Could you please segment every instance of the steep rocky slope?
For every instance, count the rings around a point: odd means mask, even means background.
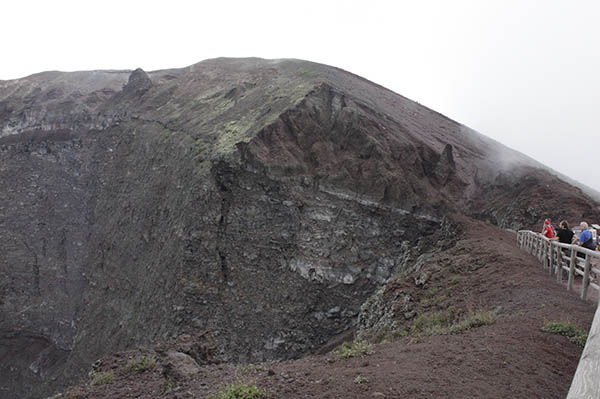
[[[598,204],[535,162],[435,112],[361,78],[336,68],[296,60],[218,59],[175,70],[155,71],[50,72],[0,84],[0,301],[1,387],[8,397],[38,397],[85,374],[94,360],[114,351],[188,335],[204,348],[202,361],[253,361],[287,359],[320,350],[337,336],[352,329],[363,302],[393,274],[413,268],[419,254],[452,244],[452,229],[446,215],[453,211],[512,228],[534,225],[545,216],[575,218],[600,216]]]
[[[454,233],[457,245],[425,255],[417,262],[418,270],[400,273],[368,300],[361,311],[360,328],[375,342],[384,341],[370,347],[367,354],[346,359],[333,352],[290,361],[241,364],[196,365],[177,361],[162,348],[120,352],[94,364],[95,373],[79,385],[65,390],[61,398],[74,399],[157,397],[164,398],[212,398],[228,384],[254,384],[273,398],[434,398],[565,398],[583,348],[563,336],[542,331],[542,327],[550,321],[570,322],[584,329],[589,328],[594,313],[596,298],[585,304],[576,293],[569,292],[542,268],[538,260],[515,246],[515,233],[496,229],[492,224],[457,217],[454,224],[460,230]],[[428,319],[431,327],[442,327],[436,321],[443,322],[448,315],[481,311],[493,316],[493,322],[451,333],[428,333],[419,329]],[[128,364],[142,356],[157,360],[155,366],[139,374],[123,373]],[[114,376],[114,381],[102,384],[89,384],[103,373]],[[195,355],[185,345],[169,343],[170,349]]]

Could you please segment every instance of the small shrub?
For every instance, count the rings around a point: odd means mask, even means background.
[[[153,369],[156,365],[156,361],[148,357],[144,356],[144,357],[138,359],[134,359],[130,360],[127,364],[122,370],[123,375],[138,373],[141,373],[145,371]]]
[[[340,359],[345,359],[355,357],[362,357],[368,355],[372,353],[372,345],[365,341],[360,340],[356,340],[350,343],[346,342],[338,349],[337,354]]]
[[[245,376],[259,372],[265,372],[269,370],[263,366],[259,365],[247,364],[249,365],[242,365],[238,366],[238,373],[243,376]]]
[[[263,391],[254,385],[233,384],[227,386],[224,390],[218,393],[215,397],[215,399],[267,399],[268,395]]]
[[[414,337],[418,337],[434,335],[456,334],[467,330],[485,325],[493,324],[496,320],[496,315],[490,311],[482,310],[472,311],[466,314],[459,310],[450,309],[442,311],[425,313],[416,318],[411,327],[410,334]]]
[[[381,328],[368,330],[363,332],[358,335],[358,340],[368,342],[374,344],[394,342],[400,338],[408,336],[408,331],[399,329],[389,326]]]
[[[453,334],[479,327],[481,326],[493,324],[496,320],[496,314],[490,311],[479,310],[479,311],[470,312],[463,318],[449,327],[448,329],[448,333]]]
[[[406,337],[408,336],[408,332],[405,330],[395,329],[391,329],[387,334],[383,336],[383,339],[378,343],[386,343],[393,342],[401,338]]]
[[[554,321],[549,321],[542,327],[542,331],[552,333],[559,334],[567,337],[571,341],[580,346],[584,347],[587,340],[587,333],[574,324],[570,322]]]
[[[443,310],[445,311],[430,312],[424,313],[418,316],[413,323],[410,330],[411,335],[416,336],[423,336],[444,334],[447,327],[451,325],[457,317],[455,310]]]
[[[415,344],[422,343],[423,341],[423,337],[419,335],[412,336],[409,342],[411,344]]]
[[[176,381],[171,378],[168,378],[165,382],[164,386],[163,387],[163,391],[164,393],[168,393],[172,391],[177,388],[178,385]]]
[[[91,384],[92,386],[103,385],[112,383],[115,379],[115,376],[113,372],[109,371],[110,372],[100,372],[94,373],[93,378],[92,376]]]
[[[438,305],[444,302],[444,301],[449,298],[445,295],[439,294],[438,295],[431,297],[426,297],[420,300],[420,304],[425,307],[427,307],[431,305]]]
[[[369,379],[367,377],[361,376],[360,375],[356,377],[353,382],[356,384],[361,384],[368,383],[369,381]]]

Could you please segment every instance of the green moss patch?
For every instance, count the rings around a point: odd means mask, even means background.
[[[587,333],[582,329],[570,322],[556,321],[549,321],[542,327],[541,331],[562,335],[566,337],[572,342],[580,346],[584,347],[587,340]]]
[[[493,312],[485,310],[476,310],[465,313],[459,310],[448,309],[448,310],[424,313],[417,317],[410,328],[410,335],[415,336],[443,335],[448,334],[457,334],[470,329],[495,323],[497,317]]]
[[[108,371],[110,372],[98,372],[93,374],[90,384],[93,386],[103,385],[112,383],[115,379],[116,378],[114,374],[115,373]]]
[[[360,340],[356,340],[352,342],[347,342],[342,345],[337,351],[337,356],[341,359],[345,359],[355,357],[363,357],[372,353],[372,345],[366,341]]]
[[[150,370],[154,369],[156,366],[156,361],[148,357],[145,356],[140,358],[130,360],[122,370],[122,374],[126,375],[131,374],[141,373]]]
[[[224,390],[218,393],[215,397],[215,399],[267,399],[268,397],[267,393],[260,389],[255,385],[233,384],[227,386]]]

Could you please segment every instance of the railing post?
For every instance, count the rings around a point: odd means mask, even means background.
[[[517,243],[520,249],[522,249],[522,234],[521,232],[517,232]]]
[[[562,282],[562,278],[563,270],[562,266],[563,264],[563,252],[562,248],[558,245],[555,246],[556,250],[557,266],[556,272],[557,276],[557,282],[560,283]]]
[[[553,252],[554,246],[552,245],[553,241],[548,241],[548,245],[549,269],[549,274],[550,276],[553,274],[554,266],[554,256]]]
[[[590,269],[591,257],[590,255],[586,253],[585,259],[584,272],[582,287],[581,298],[586,301],[590,277]]]
[[[534,255],[534,243],[533,238],[534,238],[530,232],[528,235],[528,253],[532,255]]]
[[[529,234],[529,254],[535,256],[535,238],[533,234]]]
[[[545,255],[544,252],[544,242],[540,235],[539,237],[538,235],[539,248],[538,253],[539,253],[538,258],[543,265]]]
[[[576,254],[577,252],[574,245],[572,245],[571,248],[571,252],[569,270],[567,289],[569,291],[571,291],[573,287],[574,274],[576,261]]]

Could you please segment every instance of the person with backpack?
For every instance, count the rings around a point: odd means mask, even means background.
[[[581,222],[580,225],[581,231],[577,244],[578,245],[584,248],[588,249],[595,250],[595,245],[592,232],[588,229],[588,224],[585,222]]]

